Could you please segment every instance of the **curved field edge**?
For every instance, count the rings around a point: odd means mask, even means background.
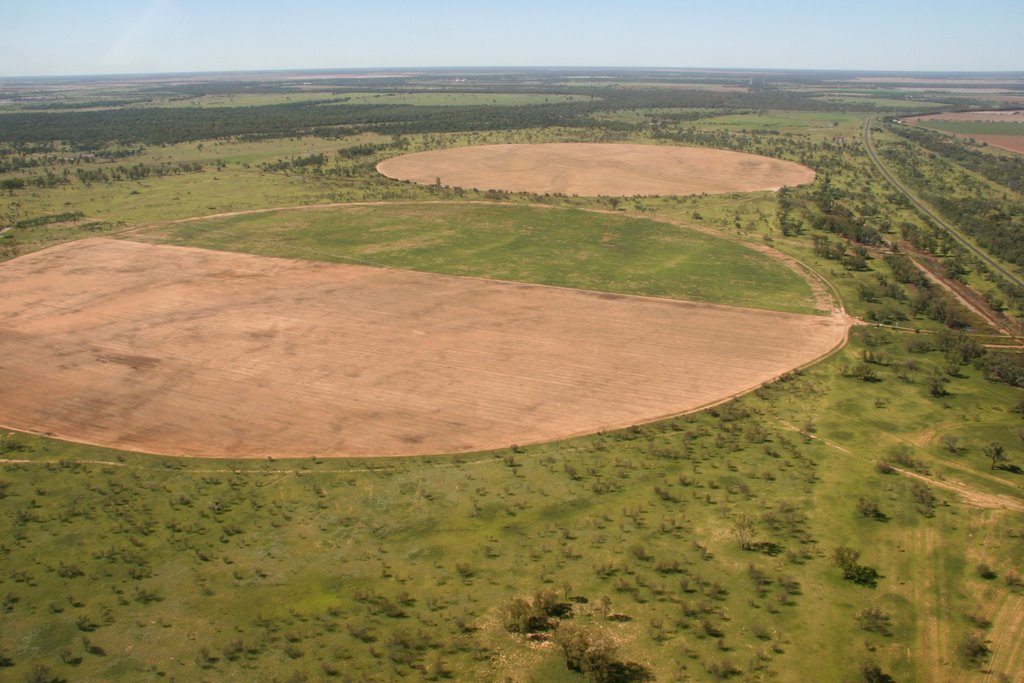
[[[343,264],[332,264],[96,237],[29,254],[3,265],[3,316],[12,322],[0,345],[7,362],[0,366],[0,378],[12,389],[0,397],[6,425],[86,442],[157,453],[257,457],[408,455],[469,451],[550,440],[625,426],[685,412],[753,388],[823,355],[842,342],[847,328],[843,319]]]
[[[749,245],[665,221],[584,209],[496,204],[488,202],[389,202],[360,204],[317,205],[215,215],[140,227],[125,235],[130,239],[263,255],[378,266],[475,277],[801,313],[821,312],[812,278],[779,255],[760,253]]]
[[[388,158],[376,164],[377,172],[392,179],[426,185],[443,185],[461,188],[578,196],[677,196],[773,190],[812,183],[816,175],[813,169],[793,161],[739,151],[692,146],[588,142],[553,142],[536,144],[517,144],[471,145],[421,151]]]

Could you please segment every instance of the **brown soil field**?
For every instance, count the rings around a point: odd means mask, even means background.
[[[427,151],[387,159],[377,165],[377,171],[388,177],[432,185],[439,178],[443,185],[474,189],[590,196],[681,195],[771,190],[813,182],[815,172],[797,163],[744,153],[704,148],[626,144],[574,143],[487,145]]]
[[[748,389],[825,354],[843,341],[847,327],[840,316],[807,316],[388,269],[309,262],[91,237],[0,263],[0,422],[4,427],[125,450],[192,456],[266,457],[408,455],[485,450],[625,426],[691,410]]]
[[[927,120],[950,121],[1017,122],[1024,122],[1024,110],[992,110],[990,111],[955,112],[950,112],[909,117],[905,120],[912,122]]]
[[[983,142],[995,147],[1019,153],[1024,154],[1024,135],[1017,136],[1009,135],[968,135],[970,136],[963,136],[972,138],[978,142]]]
[[[910,123],[929,120],[948,121],[1010,122],[1019,122],[1024,124],[1024,110],[998,110],[996,111],[954,112],[909,117],[905,120]],[[970,139],[1013,152],[1024,154],[1024,135],[997,135],[954,133],[947,134],[966,139]]]

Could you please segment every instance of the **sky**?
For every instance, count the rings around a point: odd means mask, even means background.
[[[656,0],[628,4],[620,0],[521,0],[500,3],[483,0],[360,0],[0,0],[0,77],[289,69],[475,66],[588,66],[926,71],[1024,71],[1024,0],[897,0],[832,3],[828,1]]]

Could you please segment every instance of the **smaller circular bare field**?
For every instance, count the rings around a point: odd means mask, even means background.
[[[814,171],[797,163],[752,154],[705,148],[627,144],[554,143],[550,144],[503,144],[435,150],[396,157],[380,162],[376,170],[387,177],[432,185],[439,180],[443,185],[484,190],[592,196],[679,195],[777,190],[782,187],[811,183],[815,177]]]

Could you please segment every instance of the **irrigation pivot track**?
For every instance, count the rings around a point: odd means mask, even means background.
[[[1020,287],[1024,287],[1024,280],[1008,270],[966,239],[960,231],[946,221],[920,200],[887,169],[878,156],[872,142],[870,128],[874,117],[867,117],[864,124],[863,133],[864,144],[869,157],[885,178],[919,210],[953,237],[958,243],[1013,283]]]

